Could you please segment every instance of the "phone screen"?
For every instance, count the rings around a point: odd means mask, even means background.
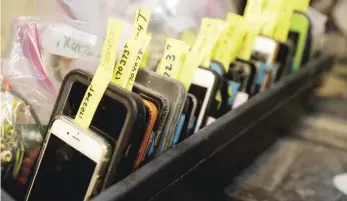
[[[34,201],[72,201],[83,200],[86,194],[93,173],[96,166],[95,162],[75,149],[53,134],[51,134],[39,168],[37,172],[36,178],[32,188],[29,200]]]
[[[117,141],[125,122],[127,114],[127,110],[125,106],[121,103],[113,98],[110,97],[105,94],[102,98],[92,120],[90,128],[94,131],[104,136],[108,141],[113,148]],[[78,81],[74,81],[71,86],[70,92],[63,110],[63,114],[73,118],[77,115],[78,110],[88,86]]]
[[[197,99],[197,107],[195,115],[196,117],[200,117],[199,116],[201,112],[203,102],[205,99],[207,92],[207,88],[203,87],[198,85],[192,84],[189,89],[188,93],[190,93],[194,95]],[[204,125],[203,123],[200,125]],[[198,129],[200,129],[199,127]]]

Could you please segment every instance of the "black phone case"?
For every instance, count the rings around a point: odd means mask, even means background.
[[[276,60],[280,65],[278,68],[277,72],[275,75],[274,82],[278,82],[281,78],[290,72],[291,63],[293,59],[293,54],[292,47],[288,44],[284,43],[280,43],[280,46],[278,54]]]
[[[312,42],[312,23],[309,17],[305,13],[298,11],[293,11],[300,14],[304,16],[308,19],[309,25],[308,31],[307,33],[307,37],[305,41],[306,41],[303,53],[301,64],[301,66],[305,67],[307,65],[305,65],[309,60],[311,52]]]
[[[222,104],[218,112],[218,117],[220,117],[227,113],[231,109],[228,102],[229,98],[228,90],[229,86],[228,80],[229,82],[230,80],[237,81],[241,82],[242,81],[241,77],[235,78],[235,76],[233,76],[233,66],[232,68],[233,63],[232,62],[229,66],[229,70],[224,76],[224,82],[221,90],[222,96]],[[254,62],[240,59],[236,59],[236,62],[245,63],[243,64],[249,65],[250,69],[250,74],[246,83],[242,83],[240,87],[240,91],[242,91],[252,96],[252,92],[255,80],[257,73],[257,68]]]
[[[168,99],[155,91],[142,85],[138,83],[134,83],[134,86],[133,91],[138,94],[143,98],[147,100],[153,99],[156,100],[161,103],[161,107],[158,112],[158,119],[156,123],[152,138],[153,140],[154,138],[154,153],[149,154],[151,155],[146,154],[146,158],[144,162],[146,162],[152,159],[154,155],[155,151],[158,146],[159,140],[162,135],[164,131],[164,128],[166,124],[169,114],[170,108],[170,104]],[[148,98],[144,97],[147,96]]]
[[[176,144],[173,145],[175,146],[180,142],[183,140],[183,136],[184,136],[187,129],[188,128],[189,120],[190,113],[188,111],[190,104],[191,104],[188,98],[187,98],[185,102],[184,108],[181,115],[185,115],[185,118],[183,123],[181,129],[180,133],[177,133],[175,134],[180,136],[176,136],[174,137],[178,139],[177,140]]]
[[[154,72],[140,69],[136,78],[136,82],[155,91],[168,99],[170,103],[170,109],[167,121],[164,127],[163,132],[159,140],[158,147],[156,151],[156,156],[163,152],[167,150],[171,147],[180,116],[184,106],[187,93],[183,84],[178,81],[159,74]]]
[[[134,93],[125,90],[110,83],[105,93],[112,98],[115,98],[127,108],[127,116],[119,137],[112,154],[102,187],[103,190],[131,173],[133,165],[138,153],[145,130],[145,107],[141,98]],[[51,116],[50,121],[57,115],[61,115],[65,106],[71,88],[71,84],[76,81],[79,81],[87,85],[89,85],[93,77],[85,72],[80,70],[73,70],[65,77]]]
[[[217,89],[216,93],[217,93],[219,89],[221,94],[222,93],[222,89],[226,81],[225,78],[225,73],[226,75],[225,69],[221,63],[217,61],[213,60],[214,61],[211,61],[211,70],[212,70],[218,74],[218,78],[217,80],[218,84],[217,85]],[[220,107],[223,103],[223,98],[222,98],[221,102],[220,102],[214,98],[211,104],[211,107],[208,116],[214,117],[215,118],[219,118],[219,111]],[[212,66],[212,63],[213,64],[215,65]]]
[[[189,129],[190,123],[191,125],[193,120],[194,121],[192,114],[193,115],[194,115],[196,111],[197,103],[194,103],[189,97],[189,96],[193,96],[192,94],[188,94],[186,101],[187,101],[186,105],[187,109],[185,112],[186,118],[180,135],[179,142],[181,142],[190,136],[190,132],[191,132]],[[191,106],[193,107],[191,111],[188,111],[188,107],[189,107]]]

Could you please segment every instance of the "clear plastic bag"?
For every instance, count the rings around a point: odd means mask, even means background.
[[[33,165],[38,156],[40,148],[42,144],[44,130],[40,121],[40,120],[28,100],[19,93],[12,89],[9,83],[4,76],[1,76],[1,83],[0,100],[1,104],[0,121],[1,143],[1,176],[2,186],[6,191],[10,192],[14,191],[17,192],[14,196],[23,196],[25,192],[33,170]]]
[[[59,88],[53,84],[52,80],[48,78],[49,73],[45,70],[42,58],[42,52],[40,47],[38,19],[36,18],[20,17],[13,25],[12,40],[7,57],[1,60],[1,71],[2,75],[6,76],[13,90],[20,94],[28,100],[38,115],[40,120],[44,123],[48,123],[48,122]]]
[[[217,17],[225,19],[228,12],[237,12],[238,8],[234,1],[226,0],[192,0],[188,1],[178,0],[131,0],[133,1],[119,0],[115,1],[111,0],[101,0],[97,1],[93,0],[38,0],[38,12],[41,17],[45,19],[50,19],[59,22],[67,22],[74,26],[78,26],[81,30],[98,35],[99,37],[104,38],[108,17],[113,16],[124,20],[129,24],[123,28],[129,37],[132,31],[132,24],[134,20],[135,13],[138,8],[147,8],[152,10],[152,14],[148,30],[152,35],[151,43],[149,46],[149,52],[148,65],[152,66],[156,65],[162,56],[167,37],[176,38],[180,38],[183,33],[188,29],[194,35],[196,35],[200,26],[201,17]]]

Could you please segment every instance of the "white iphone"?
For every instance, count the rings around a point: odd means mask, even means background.
[[[96,195],[100,189],[110,155],[110,147],[106,140],[102,138],[97,134],[89,130],[85,130],[80,128],[74,124],[72,119],[63,116],[56,117],[46,135],[46,138],[41,150],[37,163],[33,179],[31,183],[25,200],[36,201],[43,201],[47,200],[54,201],[84,201]]]
[[[262,36],[257,36],[255,40],[255,41],[251,58],[254,60],[260,61],[269,64],[274,64],[276,60],[279,49],[279,43],[273,39]]]
[[[198,102],[196,111],[196,115],[197,119],[195,127],[194,132],[196,132],[203,126],[201,125],[205,125],[205,118],[207,114],[208,109],[211,104],[214,97],[215,97],[215,93],[217,82],[217,76],[214,72],[209,69],[202,68],[198,68],[195,73],[194,75],[194,79],[189,89],[189,93],[194,95],[197,99]]]

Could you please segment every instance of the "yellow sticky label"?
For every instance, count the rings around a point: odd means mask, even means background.
[[[147,67],[148,56],[149,52],[149,48],[147,47],[144,53],[140,66],[143,70],[144,69]]]
[[[189,51],[191,52],[188,52],[182,67],[181,69],[182,69],[179,75],[179,79],[183,84],[185,86],[186,90],[188,90],[193,80],[195,72],[201,62],[203,58],[203,54],[199,53],[201,52],[193,51]]]
[[[262,12],[265,2],[265,0],[248,0],[245,8],[244,15],[242,15],[246,18],[250,17],[248,16],[256,15],[260,14]]]
[[[251,56],[253,50],[254,42],[256,38],[260,31],[261,26],[262,24],[258,21],[256,16],[254,16],[254,19],[248,18],[246,21],[246,22],[243,27],[240,28],[245,29],[245,34],[243,40],[243,44],[238,56],[239,57],[244,60],[248,60],[252,57]]]
[[[151,14],[152,11],[148,9],[137,9],[136,14],[133,30],[134,31],[133,35],[133,39],[138,39],[136,38],[140,36],[138,35],[142,32],[146,33],[148,27]]]
[[[111,17],[108,21],[107,33],[102,52],[101,60],[96,72],[85,94],[76,116],[75,119],[75,123],[83,128],[88,128],[93,118],[95,112],[103,95],[104,94],[111,79],[115,61],[116,59],[118,44],[122,31],[122,22]]]
[[[309,7],[310,1],[311,0],[294,0],[293,2],[293,6],[294,10],[303,11],[303,12],[307,12]]]
[[[143,34],[141,37],[141,34],[138,38],[137,42],[137,46],[139,49],[136,55],[136,57],[133,65],[131,69],[130,75],[127,84],[126,89],[130,91],[132,91],[133,86],[135,81],[136,76],[140,67],[140,64],[143,58],[144,54],[145,51],[151,39],[151,35],[149,34]]]
[[[235,43],[240,43],[239,38],[240,34],[234,35],[238,32],[239,28],[243,21],[243,17],[239,15],[231,13],[229,13],[227,19],[229,25],[223,32],[218,40],[218,41],[214,49],[214,54],[213,59],[219,61],[224,67],[226,72],[228,71],[229,67],[228,67],[232,58],[232,55],[235,49],[238,45]],[[235,40],[235,38],[236,37],[239,39]]]
[[[132,69],[138,57],[139,52],[141,48],[142,42],[141,44],[142,39],[138,41],[137,39],[142,36],[146,36],[147,29],[148,27],[151,14],[151,10],[145,9],[137,9],[135,18],[134,23],[132,38],[130,41],[125,44],[123,51],[115,68],[113,75],[112,81],[117,85],[123,88],[127,89],[129,80],[131,75]],[[140,51],[142,52],[141,57],[141,63],[144,52],[144,48]],[[147,46],[149,44],[146,44],[146,48]]]
[[[130,73],[133,66],[134,65],[137,54],[140,48],[138,45],[137,40],[131,40],[125,44],[123,51],[116,65],[115,70],[114,70],[112,79],[113,83],[125,89],[129,80]]]
[[[260,33],[264,36],[266,36],[272,38],[274,35],[276,27],[278,23],[279,11],[269,10],[271,9],[267,9],[263,11],[262,16],[262,25]]]
[[[168,38],[165,47],[164,55],[157,70],[157,72],[163,75],[176,79],[179,77],[180,70],[182,66],[182,61],[184,56],[187,52],[188,48],[188,46],[185,42],[178,40],[170,38]]]
[[[183,31],[180,38],[184,41],[191,47],[193,46],[196,39],[196,35],[194,34],[192,30],[188,29],[187,29]]]
[[[288,3],[293,1],[288,1],[285,5],[280,12],[279,17],[279,18],[274,34],[274,39],[282,42],[286,42],[287,40],[290,28],[291,18],[293,14],[293,5],[290,3]]]
[[[199,34],[195,43],[192,49],[192,51],[200,52],[198,53],[202,54],[202,56],[203,60],[201,61],[199,65],[201,65],[205,67],[209,67],[210,66],[211,58],[211,53],[220,35],[224,30],[227,26],[227,23],[219,19],[203,18]]]
[[[284,5],[284,1],[289,1],[287,0],[264,0],[263,12],[265,10],[269,10],[278,11],[282,9]]]
[[[227,43],[222,44],[219,50],[220,51],[217,51],[215,58],[215,60],[219,61],[224,67],[225,68],[225,72],[228,72],[230,63],[234,61],[236,58],[242,46],[242,40],[244,37],[244,32],[241,30],[243,29],[236,29],[233,31],[233,35],[225,42]]]

